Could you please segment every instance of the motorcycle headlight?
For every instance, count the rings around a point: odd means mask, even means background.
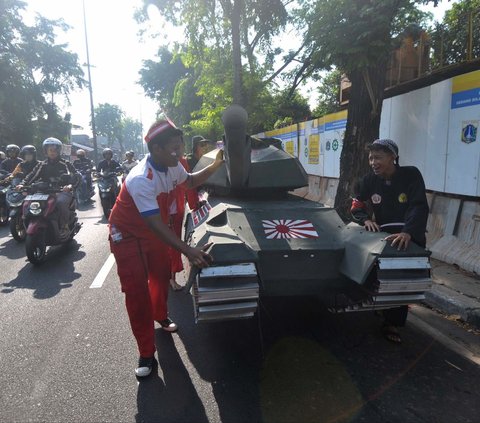
[[[103,192],[107,192],[111,189],[109,188],[104,188],[100,187],[100,191]]]
[[[30,212],[34,215],[37,215],[41,213],[42,212],[41,207],[39,202],[32,202],[29,207]]]

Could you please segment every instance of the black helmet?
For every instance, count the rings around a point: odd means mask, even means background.
[[[105,148],[102,153],[102,155],[105,159],[107,153],[110,154],[111,157],[113,157],[113,151],[109,148]]]
[[[15,152],[17,157],[20,152],[20,149],[18,145],[13,144],[9,144],[8,146],[7,144],[6,151],[6,152],[8,156],[11,152]]]
[[[50,146],[54,146],[60,156],[62,149],[63,145],[61,141],[56,138],[52,137],[48,137],[50,138],[45,139],[42,144],[43,150],[46,153],[47,148]]]
[[[26,145],[22,147],[20,153],[20,157],[23,159],[25,159],[25,155],[29,154],[33,155],[33,160],[36,160],[36,150],[35,146],[31,145]]]

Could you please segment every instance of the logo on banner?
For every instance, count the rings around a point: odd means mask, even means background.
[[[306,220],[279,219],[277,220],[262,220],[263,227],[267,239],[289,239],[294,238],[299,239],[312,238],[316,238],[320,237],[310,221]]]
[[[380,195],[378,194],[373,194],[371,197],[372,203],[375,204],[380,204],[382,199]]]
[[[479,123],[478,121],[463,121],[462,124],[462,135],[461,139],[463,143],[469,144],[475,142],[477,138],[477,135]]]
[[[206,221],[209,215],[209,211],[210,211],[212,207],[211,206],[207,201],[203,206],[196,210],[192,211],[192,219],[194,228],[198,227],[200,225]]]
[[[326,150],[329,151],[330,151],[331,147],[331,143],[329,139],[326,143]]]
[[[337,150],[339,146],[338,140],[336,139],[334,139],[332,143],[332,147],[333,151],[337,151]]]

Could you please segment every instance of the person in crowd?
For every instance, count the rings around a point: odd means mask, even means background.
[[[114,173],[122,171],[122,167],[117,161],[113,159],[113,151],[109,148],[105,148],[102,153],[104,160],[103,160],[98,163],[97,170],[99,173],[108,172],[112,172]]]
[[[201,249],[191,247],[182,241],[168,225],[173,206],[176,202],[178,186],[185,183],[187,187],[193,187],[202,183],[220,167],[223,162],[223,152],[219,153],[214,162],[200,172],[189,174],[179,162],[183,147],[183,132],[169,120],[160,120],[151,126],[145,138],[150,153],[128,174],[110,216],[110,247],[115,257],[122,290],[125,294],[126,306],[132,330],[137,342],[140,357],[135,372],[137,377],[149,376],[156,361],[154,355],[156,349],[155,344],[154,321],[158,322],[161,328],[171,332],[177,330],[177,325],[168,317],[167,302],[171,269],[169,247],[174,248],[184,254],[194,266],[201,268],[209,265],[212,259],[205,250],[209,245]]]
[[[382,231],[390,233],[385,239],[400,250],[406,250],[412,241],[421,246],[426,247],[426,228],[429,209],[426,196],[424,180],[420,172],[415,166],[399,166],[399,152],[397,144],[389,139],[377,139],[368,147],[369,153],[369,163],[373,171],[362,178],[356,189],[351,208],[351,213],[355,221],[364,226],[366,230],[375,232]],[[401,307],[385,310],[383,314],[385,319],[383,330],[385,337],[392,342],[401,343],[401,337],[397,327],[404,327],[408,311],[408,306]]]
[[[70,162],[61,158],[61,154],[63,145],[61,141],[53,137],[49,137],[43,141],[42,145],[44,153],[47,158],[43,161],[39,162],[29,174],[25,176],[21,184],[16,189],[21,190],[26,185],[30,185],[36,182],[45,182],[58,185],[62,192],[56,194],[57,199],[56,204],[58,215],[59,228],[61,232],[64,231],[68,232],[69,209],[73,199],[72,191],[80,184],[81,177]]]
[[[18,164],[13,171],[10,177],[11,180],[16,177],[20,177],[24,178],[33,171],[38,162],[36,155],[37,155],[36,147],[32,145],[27,145],[22,147],[20,152],[20,156],[23,161]]]
[[[94,165],[92,161],[86,157],[86,153],[84,149],[79,149],[75,152],[77,157],[75,161],[74,159],[73,165],[80,174],[85,175],[86,179],[87,188],[90,192],[92,189],[92,172],[94,169]]]
[[[20,151],[19,145],[13,144],[9,144],[6,148],[6,152],[7,158],[3,161],[2,161],[0,165],[0,169],[6,173],[12,173],[16,166],[23,160],[19,157]]]
[[[192,139],[192,153],[188,156],[187,161],[189,166],[192,171],[195,166],[203,155],[215,149],[215,143],[210,140],[206,139],[200,135],[195,135]]]
[[[134,157],[134,151],[130,150],[125,153],[125,159],[122,163],[123,173],[124,171],[124,177],[126,177],[132,168],[136,166],[138,162]]]

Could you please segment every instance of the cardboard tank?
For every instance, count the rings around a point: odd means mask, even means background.
[[[199,247],[213,242],[209,251],[215,259],[210,268],[188,268],[187,288],[193,296],[196,321],[210,321],[252,317],[257,309],[260,296],[317,296],[331,311],[339,312],[383,309],[422,301],[426,290],[431,288],[429,252],[412,243],[406,251],[399,251],[384,240],[385,233],[371,233],[354,223],[345,225],[333,208],[289,194],[290,190],[308,185],[307,175],[297,158],[291,156],[270,139],[262,140],[246,135],[247,114],[243,108],[235,105],[226,109],[222,118],[225,130],[224,141],[225,164],[204,184],[210,194],[209,203],[199,210],[188,213],[185,223],[185,239],[190,245]],[[198,171],[214,161],[218,149],[202,156],[194,170]]]

